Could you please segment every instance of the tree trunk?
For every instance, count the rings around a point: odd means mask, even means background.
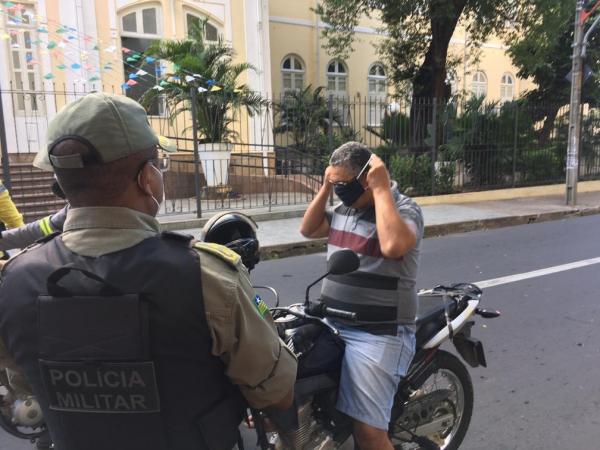
[[[421,153],[429,150],[424,141],[428,136],[428,125],[432,123],[434,102],[437,102],[438,106],[445,105],[451,94],[451,88],[446,82],[446,63],[449,44],[467,0],[432,0],[430,7],[432,38],[424,60],[413,82],[413,93],[410,118],[411,126],[411,134],[410,145],[412,153]],[[433,144],[435,149],[439,144],[441,133],[435,133],[437,139]]]

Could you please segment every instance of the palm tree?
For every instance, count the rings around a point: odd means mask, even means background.
[[[274,106],[277,117],[277,125],[273,130],[275,134],[289,133],[295,149],[307,153],[320,153],[319,143],[322,136],[326,136],[332,127],[336,125],[344,132],[343,122],[337,110],[333,109],[331,119],[327,100],[322,92],[324,88],[320,86],[313,89],[312,84],[303,89],[287,92],[280,102]]]
[[[229,142],[237,137],[237,133],[230,127],[235,120],[234,113],[244,106],[250,116],[258,113],[269,103],[260,94],[252,91],[244,84],[238,84],[237,80],[246,70],[255,70],[253,66],[247,63],[233,63],[234,50],[225,43],[220,36],[217,42],[207,42],[203,33],[205,22],[192,26],[189,37],[183,40],[161,40],[154,43],[144,52],[144,56],[171,62],[175,70],[159,83],[161,90],[152,87],[144,93],[139,102],[147,107],[157,100],[157,96],[164,96],[171,120],[175,120],[179,114],[191,110],[192,100],[192,90],[196,90],[195,98],[197,117],[197,125],[200,137],[199,143]]]

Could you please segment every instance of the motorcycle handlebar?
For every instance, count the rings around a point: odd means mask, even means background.
[[[323,307],[323,312],[325,316],[334,317],[335,317],[348,320],[355,321],[357,320],[357,314],[353,312],[346,311],[328,307]]]

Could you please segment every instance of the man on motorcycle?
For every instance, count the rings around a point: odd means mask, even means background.
[[[232,448],[237,440],[237,430],[246,406],[287,408],[292,404],[296,367],[295,357],[280,339],[265,313],[255,304],[253,290],[239,256],[225,247],[214,244],[191,243],[191,236],[159,232],[156,216],[164,190],[162,171],[158,162],[157,141],[142,107],[127,97],[92,93],[66,106],[48,125],[48,146],[40,155],[52,166],[70,204],[62,235],[51,235],[10,260],[3,269],[0,290],[0,339],[8,354],[7,362],[21,369],[41,405],[55,445],[62,450],[161,450],[188,448],[212,450]]]
[[[415,351],[415,319],[417,307],[417,296],[415,284],[424,225],[421,209],[412,199],[400,193],[396,183],[391,181],[383,161],[360,143],[348,142],[334,151],[325,172],[323,186],[306,211],[301,226],[301,233],[308,238],[328,237],[328,258],[334,251],[344,248],[352,249],[359,255],[361,262],[359,270],[348,275],[331,275],[324,280],[321,299],[328,306],[357,313],[357,323],[336,322],[346,346],[341,376],[337,408],[354,419],[354,436],[361,450],[393,450],[387,432],[394,398],[399,382],[405,375]],[[325,208],[332,189],[342,202],[330,211]]]

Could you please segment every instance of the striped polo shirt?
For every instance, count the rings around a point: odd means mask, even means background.
[[[330,227],[328,242],[328,259],[334,251],[342,249],[353,249],[360,257],[360,268],[354,273],[343,275],[330,275],[324,280],[322,290],[322,301],[329,306],[358,313],[359,321],[355,326],[375,334],[395,334],[398,324],[414,327],[417,305],[416,279],[424,224],[421,208],[410,198],[400,193],[394,181],[391,188],[396,207],[402,218],[413,223],[417,232],[417,241],[415,247],[398,259],[389,259],[382,255],[377,234],[375,219],[375,206],[369,206],[363,209],[352,209],[341,204],[326,212]]]

